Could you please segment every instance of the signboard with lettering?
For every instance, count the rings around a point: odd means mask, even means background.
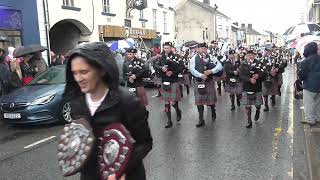
[[[0,8],[0,29],[13,30],[20,30],[22,27],[21,16],[21,12],[16,10],[8,9],[6,9]]]
[[[314,0],[314,3],[312,4],[320,4],[320,0]]]
[[[156,31],[154,30],[148,29],[132,28],[117,26],[104,25],[106,26],[99,26],[100,32],[102,32],[104,38],[113,37],[124,38],[128,37],[133,38],[138,38],[139,36],[144,39],[152,39],[156,38]]]

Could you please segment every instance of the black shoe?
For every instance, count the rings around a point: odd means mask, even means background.
[[[154,97],[161,97],[161,94],[158,94]]]
[[[205,122],[202,118],[202,120],[199,120],[198,124],[196,124],[197,129],[199,127],[205,126]]]
[[[269,111],[269,106],[265,106],[264,110],[262,111],[267,111],[265,112]]]
[[[231,111],[235,110],[235,105],[231,105],[231,110],[230,108]]]
[[[173,124],[171,120],[168,120],[166,126],[165,124],[165,128],[170,128],[174,125]]]
[[[260,117],[260,110],[257,110],[254,118],[255,121],[258,121]]]
[[[187,95],[191,94],[190,93],[190,90],[188,88],[187,90]]]
[[[177,122],[180,122],[181,120],[181,110],[177,111]]]
[[[248,121],[247,126],[246,124],[246,128],[251,128],[252,126],[252,121]]]

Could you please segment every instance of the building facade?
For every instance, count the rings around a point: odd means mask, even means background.
[[[225,39],[229,39],[231,34],[231,28],[230,19],[225,15],[217,10],[217,7],[212,7],[209,0],[205,0],[202,2],[195,0],[183,0],[175,7],[176,15],[175,13],[176,35],[176,40],[178,44],[182,44],[187,41],[194,40],[201,42],[210,42],[210,41],[218,38]]]
[[[5,48],[5,49],[9,46],[19,47],[20,45],[37,44],[40,42],[39,29],[39,23],[37,17],[37,0],[0,0],[0,32],[2,37],[0,41],[0,47]]]
[[[59,1],[53,0],[48,0],[48,9],[50,28],[50,39],[51,49],[58,54],[64,54],[81,42],[96,41],[102,41],[109,42],[126,38],[142,39],[145,44],[150,48],[156,43],[174,39],[174,12],[171,6],[171,0],[146,0],[143,2],[146,8],[142,10],[131,8],[130,3],[134,2],[130,0],[113,1],[115,0],[96,0],[92,1],[74,0],[63,0]]]

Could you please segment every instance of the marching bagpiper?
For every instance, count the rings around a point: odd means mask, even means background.
[[[170,103],[174,107],[177,113],[177,122],[180,122],[181,118],[181,110],[179,109],[179,105],[178,103],[181,99],[181,92],[179,87],[178,76],[182,71],[184,66],[183,66],[179,60],[178,56],[172,52],[172,43],[170,42],[165,42],[163,48],[164,50],[161,55],[160,59],[161,60],[156,63],[154,68],[158,71],[159,71],[161,76],[162,82],[162,86],[161,90],[162,98],[165,102],[165,108],[168,120],[165,126],[165,128],[170,128],[173,124],[171,118],[171,107]]]
[[[178,75],[179,79],[180,85],[181,96],[183,97],[183,86],[185,86],[187,91],[187,95],[191,94],[190,93],[190,89],[189,88],[191,83],[190,80],[190,75],[189,64],[188,53],[187,53],[180,55],[180,60],[184,67],[182,72]]]
[[[203,118],[204,110],[204,105],[210,106],[212,114],[212,120],[213,122],[216,118],[215,104],[217,100],[214,80],[213,79],[213,75],[222,72],[223,68],[219,61],[218,61],[208,54],[207,53],[207,48],[208,48],[206,43],[200,43],[199,46],[198,53],[191,59],[190,64],[190,70],[192,75],[196,78],[194,91],[195,95],[195,104],[197,107],[199,114],[199,121],[196,125],[196,127],[200,127],[205,125],[204,116]]]
[[[136,93],[140,99],[140,101],[144,106],[148,106],[148,101],[145,89],[144,88],[143,77],[146,77],[148,74],[148,69],[145,67],[144,62],[142,59],[138,59],[136,56],[137,50],[133,48],[131,48],[127,50],[127,57],[124,63],[123,68],[123,75],[125,82],[126,80],[126,85],[129,89],[129,91]]]
[[[231,110],[235,110],[235,96],[237,100],[237,105],[240,106],[240,102],[243,89],[240,77],[240,63],[241,65],[240,59],[236,59],[235,56],[235,52],[234,50],[230,50],[229,53],[229,57],[224,66],[224,69],[226,73],[226,83],[225,92],[227,92],[230,94],[231,106]]]
[[[155,72],[153,80],[158,92],[158,94],[152,97],[161,97],[161,83],[162,85],[161,76],[161,71],[158,71],[160,70],[154,68],[155,70]],[[158,61],[160,61],[161,54],[156,54],[156,56],[152,57],[152,67],[155,67],[156,63],[158,63]]]
[[[262,89],[265,106],[264,111],[269,111],[268,96],[271,96],[271,101],[272,99],[271,105],[274,106],[275,106],[275,96],[280,94],[279,87],[279,82],[280,76],[284,71],[284,67],[277,57],[273,56],[268,56],[269,53],[266,54],[268,55],[264,58],[263,62],[264,66],[264,70],[266,74],[266,77],[264,83],[263,81],[263,85]]]
[[[262,84],[264,77],[263,67],[262,63],[255,59],[255,55],[253,51],[254,50],[247,50],[246,60],[241,63],[240,68],[240,77],[242,81],[243,85],[243,88],[242,101],[246,107],[247,121],[246,129],[247,128],[251,128],[252,126],[251,111],[251,107],[252,105],[256,107],[256,112],[254,118],[255,121],[259,121],[258,120],[260,116],[260,110],[262,103],[263,105],[262,92]]]

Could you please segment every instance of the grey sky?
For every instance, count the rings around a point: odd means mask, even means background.
[[[266,29],[283,34],[285,30],[294,25],[301,22],[301,17],[306,5],[306,0],[211,0],[211,4],[217,4],[220,11],[231,17],[233,21],[237,21],[245,23],[253,23],[253,28],[262,29]],[[180,2],[182,0],[176,0],[176,3]]]

